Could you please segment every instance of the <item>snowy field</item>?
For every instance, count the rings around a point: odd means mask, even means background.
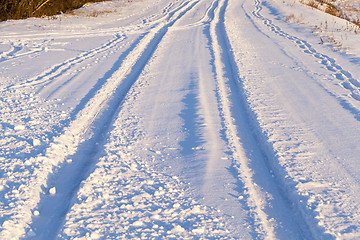
[[[355,25],[293,0],[116,0],[88,5],[71,13],[52,17],[0,22],[0,239],[285,239],[360,239],[360,29]],[[343,10],[357,18],[360,8],[357,1],[337,1],[336,4],[353,7]]]

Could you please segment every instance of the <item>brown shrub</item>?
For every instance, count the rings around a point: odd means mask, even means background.
[[[313,8],[318,8],[319,6],[319,4],[315,1],[310,1],[306,4],[309,6]]]
[[[0,21],[11,19],[21,19],[30,17],[34,17],[49,16],[57,14],[78,8],[82,6],[88,2],[99,2],[105,0],[0,0]]]
[[[327,13],[337,17],[342,17],[342,12],[337,8],[333,5],[331,4],[327,4],[325,11]]]

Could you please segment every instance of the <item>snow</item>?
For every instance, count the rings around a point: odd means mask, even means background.
[[[50,188],[49,192],[51,195],[55,195],[56,193],[56,189],[57,188],[54,187]]]
[[[359,239],[360,217],[359,145],[360,131],[360,61],[359,34],[355,25],[293,0],[115,0],[87,5],[70,13],[52,17],[1,22],[0,51],[0,239],[331,239]],[[335,1],[353,20],[358,17],[358,7],[355,1]]]

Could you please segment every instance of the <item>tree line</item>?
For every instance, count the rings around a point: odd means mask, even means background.
[[[99,2],[105,0],[0,0],[0,21],[11,19],[22,19],[32,17],[52,16],[60,13],[64,13],[74,9],[79,8],[88,2]]]

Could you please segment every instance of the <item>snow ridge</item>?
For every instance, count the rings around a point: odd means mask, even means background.
[[[225,4],[225,0],[222,0],[215,12],[214,20],[210,24],[210,33],[212,38],[214,55],[215,57],[215,65],[218,82],[220,99],[222,106],[226,128],[226,134],[232,150],[234,154],[235,161],[240,164],[238,172],[242,181],[243,181],[249,195],[248,204],[253,211],[257,222],[263,226],[259,229],[259,233],[266,239],[275,239],[275,229],[269,221],[267,214],[263,211],[266,201],[258,188],[252,179],[253,177],[253,173],[249,166],[248,159],[238,136],[236,124],[234,122],[230,108],[228,93],[229,89],[226,85],[225,74],[223,69],[225,68],[222,58],[222,51],[218,38],[219,38],[217,30],[220,20],[220,13],[221,9]]]
[[[173,25],[183,14],[195,5],[199,1],[186,1],[177,9],[168,13],[168,22],[160,24],[148,33],[139,43],[132,52],[128,54],[120,68],[113,75],[89,101],[83,109],[79,111],[74,120],[63,131],[65,132],[60,136],[55,138],[50,146],[46,151],[45,156],[39,156],[30,160],[39,163],[41,167],[35,170],[33,179],[27,188],[30,196],[27,196],[32,200],[18,206],[16,212],[21,212],[21,216],[14,216],[15,222],[9,220],[7,224],[4,224],[5,228],[0,234],[0,238],[6,238],[10,235],[14,237],[23,236],[25,229],[21,230],[21,228],[26,226],[31,220],[33,211],[41,200],[40,198],[44,187],[47,188],[47,182],[52,173],[58,173],[59,169],[63,168],[69,158],[76,153],[79,147],[88,137],[89,131],[99,117],[103,118],[104,122],[111,122],[111,115],[105,110],[109,108],[115,111],[125,95],[138,76],[154,50],[166,32],[169,26]],[[15,224],[18,231],[14,232],[12,224]],[[85,166],[91,164],[87,162],[87,159],[83,159]],[[50,234],[47,230],[50,227],[46,225],[45,231]],[[74,187],[77,189],[78,182]],[[41,232],[43,230],[39,229],[37,231]],[[52,231],[51,234],[57,233]],[[59,220],[55,219],[56,223]],[[104,113],[106,117],[102,116]]]
[[[248,194],[247,202],[257,225],[256,231],[265,239],[276,239],[284,234],[276,223],[279,222],[292,222],[291,227],[297,226],[291,229],[293,236],[300,238],[315,238],[322,237],[323,233],[316,227],[312,227],[312,221],[308,222],[308,218],[304,214],[302,208],[297,205],[298,198],[293,191],[289,191],[283,181],[277,178],[282,178],[274,169],[269,159],[274,158],[273,150],[269,149],[261,131],[257,129],[258,122],[253,116],[252,110],[245,103],[239,103],[239,101],[245,101],[244,92],[242,84],[236,69],[236,65],[231,52],[227,50],[231,48],[223,22],[227,1],[223,2],[221,7],[223,10],[217,11],[215,19],[210,26],[210,32],[214,54],[216,74],[218,80],[219,100],[223,115],[226,135],[234,155],[234,166],[239,178],[244,184],[245,189],[244,193]],[[276,201],[282,202],[282,206],[279,210],[274,202],[272,207],[270,203],[269,195],[277,196]],[[267,183],[260,181],[254,176],[261,174],[262,178],[267,178]],[[287,212],[288,216],[282,216],[275,213],[281,211]],[[264,186],[269,183],[273,185],[272,189]]]
[[[288,22],[287,14],[296,19],[304,14],[318,25],[324,21],[335,23],[333,17],[294,2],[277,0],[115,0],[87,6],[72,15],[63,14],[50,19],[30,19],[0,23],[3,34],[0,38],[0,239],[9,239],[197,239],[355,239],[359,236],[360,210],[360,163],[358,159],[360,151],[360,86],[357,53],[349,50],[356,47],[352,41],[343,41],[351,47],[343,54],[319,42],[319,36],[306,25]],[[337,20],[330,34],[336,30],[349,29],[345,22]]]
[[[257,29],[256,36],[260,38],[264,35],[264,40],[253,44],[248,42],[252,38],[239,39],[233,20],[229,17],[226,26],[231,35],[231,40],[244,84],[243,88],[255,121],[255,129],[262,133],[258,136],[265,144],[264,149],[268,149],[270,169],[278,180],[282,191],[294,210],[293,216],[297,219],[306,238],[324,239],[340,237],[356,237],[357,234],[353,227],[358,223],[357,217],[358,207],[353,207],[356,201],[352,196],[358,187],[356,183],[357,179],[348,168],[339,161],[337,156],[324,152],[323,140],[317,137],[333,127],[330,123],[325,130],[319,131],[306,122],[318,118],[340,125],[344,124],[336,118],[332,119],[331,107],[336,107],[353,124],[357,125],[356,113],[338,100],[337,96],[342,96],[357,105],[357,101],[347,94],[341,95],[345,90],[339,83],[338,88],[331,87],[332,83],[336,77],[331,70],[324,68],[323,72],[317,69],[318,64],[324,67],[316,56],[331,56],[323,53],[324,49],[320,47],[313,47],[306,41],[307,46],[319,55],[313,56],[304,48],[299,47],[295,48],[287,47],[289,43],[297,46],[298,42],[285,38],[292,41],[280,41],[282,36],[276,34],[280,28],[274,24],[270,27],[264,24],[264,20],[250,14],[257,10],[256,3],[243,2],[237,10],[245,14],[244,22],[248,21],[250,25]],[[269,6],[270,17],[275,17],[280,25],[286,28],[286,23],[282,22],[276,11]],[[304,101],[291,101],[286,98],[297,96],[296,91],[302,91]],[[300,119],[313,111],[326,111],[330,112]],[[298,103],[306,110],[298,115],[290,115],[298,110]],[[346,148],[351,142],[342,146],[349,157],[354,150]],[[307,109],[306,101],[320,101]],[[344,221],[351,223],[349,228],[344,227]],[[315,85],[320,91],[313,91],[311,85]],[[244,26],[239,33],[248,33]],[[273,71],[279,66],[284,68],[280,71]],[[334,102],[329,108],[325,107],[330,101]],[[270,46],[277,50],[269,50],[264,46]],[[338,177],[335,181],[332,175],[336,172]],[[320,96],[326,96],[326,100],[320,100]],[[311,95],[315,99],[307,98],[307,94]],[[255,49],[248,53],[246,49]],[[308,59],[299,59],[307,55]],[[318,110],[311,109],[316,105]],[[268,2],[261,4],[266,7]],[[332,63],[336,58],[332,57]],[[279,59],[273,58],[278,55]],[[295,38],[302,41],[300,37]],[[286,34],[291,35],[282,30]]]

